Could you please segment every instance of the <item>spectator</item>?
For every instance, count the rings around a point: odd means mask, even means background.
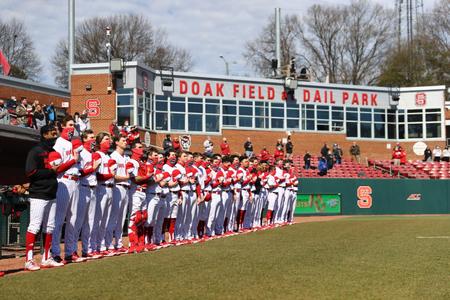
[[[130,127],[129,122],[128,120],[125,120],[123,126],[119,129],[121,129],[122,136],[123,135],[127,136],[130,131]]]
[[[310,170],[311,164],[311,156],[309,152],[307,151],[306,151],[304,156],[303,158],[304,162],[305,166],[304,164],[304,169],[308,170],[309,168]]]
[[[248,137],[246,142],[244,144],[245,155],[249,158],[253,156],[253,145],[251,141],[250,137]]]
[[[334,163],[334,159],[332,150],[329,150],[327,156],[325,157],[327,162],[327,169],[330,170],[333,168]]]
[[[28,119],[28,105],[27,100],[25,97],[23,100],[22,98],[21,104],[16,107],[17,121],[18,126],[23,127],[27,127]]]
[[[56,120],[56,112],[54,107],[54,103],[52,101],[51,104],[47,107],[46,112],[48,116],[48,123],[50,124],[54,124]]]
[[[269,161],[270,157],[270,155],[265,146],[264,146],[260,153],[260,160],[261,162],[265,162],[267,163]]]
[[[79,112],[75,112],[73,116],[74,122],[74,136],[81,136],[82,133],[80,129],[80,123],[79,125],[80,116]]]
[[[45,115],[43,111],[41,106],[38,103],[33,114],[33,128],[34,128],[40,131],[41,128],[46,125],[46,120]]]
[[[0,124],[4,124],[9,125],[10,123],[10,118],[8,110],[5,106],[4,100],[0,100]]]
[[[33,128],[34,127],[33,120],[33,116],[34,110],[35,108],[31,105],[27,103],[27,127]]]
[[[325,157],[328,155],[329,149],[326,143],[324,143],[324,145],[321,150],[321,154],[324,158]]]
[[[276,160],[280,159],[284,159],[284,153],[282,145],[278,144],[277,143],[277,147],[274,153],[274,159]]]
[[[449,162],[450,162],[450,153],[449,146],[448,146],[444,148],[442,152],[442,161]]]
[[[87,110],[83,110],[82,114],[81,114],[79,119],[78,121],[80,132],[82,133],[86,130],[91,130],[91,125],[90,120],[88,116]]]
[[[204,154],[208,157],[212,157],[213,155],[213,151],[214,145],[209,135],[206,140],[205,140],[203,144],[204,148]]]
[[[223,141],[220,146],[221,150],[221,154],[224,155],[230,155],[231,153],[230,147],[228,143],[226,138],[224,136]]]
[[[357,143],[355,142],[354,141],[350,149],[351,159],[351,161],[358,161],[356,162],[360,163],[360,149],[359,145],[355,144]]]
[[[342,149],[341,148],[338,144],[334,144],[333,147],[333,154],[335,161],[336,164],[341,164],[343,153]]]
[[[394,149],[392,153],[393,164],[396,165],[400,165],[402,154],[402,150],[401,145],[400,147],[398,143],[397,145]]]
[[[113,120],[113,121],[109,126],[109,132],[111,136],[111,137],[115,137],[115,138],[119,137],[120,133],[120,131],[117,125],[117,120]]]
[[[432,152],[428,145],[424,152],[424,157],[423,161],[425,162],[429,162],[432,161]]]
[[[327,167],[327,161],[325,157],[323,156],[321,156],[319,160],[318,165],[319,175],[321,176],[325,176],[327,173],[328,168]]]
[[[436,145],[433,151],[433,155],[435,163],[436,162],[440,162],[442,154],[442,152],[439,146],[437,145]]]
[[[289,135],[287,138],[287,142],[285,146],[286,148],[286,159],[290,160],[292,159],[293,151],[293,145],[291,140],[291,136]]]
[[[406,157],[407,158],[406,150],[404,148],[400,148],[400,164],[402,165],[406,164],[407,161]]]
[[[174,137],[173,141],[172,142],[173,150],[176,152],[180,152],[182,151],[180,142],[178,137]]]
[[[278,146],[284,147],[283,142],[282,144],[282,139],[277,139],[276,148],[280,147]]]
[[[162,146],[165,154],[167,154],[171,151],[173,151],[173,146],[170,134],[167,134],[166,137],[163,142]]]

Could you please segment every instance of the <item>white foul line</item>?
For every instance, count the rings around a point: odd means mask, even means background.
[[[415,238],[420,239],[450,239],[450,236],[418,236]]]

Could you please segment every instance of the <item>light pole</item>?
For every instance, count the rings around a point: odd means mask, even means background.
[[[224,61],[225,65],[226,75],[229,76],[229,64],[227,60],[225,59],[223,55],[218,56]]]

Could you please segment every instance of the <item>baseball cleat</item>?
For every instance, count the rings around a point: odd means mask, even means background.
[[[60,262],[56,262],[53,258],[54,257],[51,257],[46,260],[42,260],[40,267],[43,268],[47,268],[60,267],[64,266],[64,264]]]
[[[40,268],[38,264],[33,260],[30,260],[25,263],[25,265],[24,270],[27,271],[35,271],[40,270]]]
[[[54,261],[55,261],[59,263],[64,263],[61,257],[59,255],[57,256],[52,257]]]
[[[124,254],[128,253],[128,248],[127,248],[123,246],[115,250],[118,255]]]
[[[68,263],[79,263],[84,262],[88,259],[80,257],[75,253],[72,253],[74,254],[65,257],[65,262]]]

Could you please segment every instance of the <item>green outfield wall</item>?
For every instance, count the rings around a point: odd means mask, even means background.
[[[312,178],[304,179],[300,178],[295,215],[312,215],[316,214],[325,215],[341,214],[345,215],[382,214],[444,214],[449,213],[450,191],[450,180],[439,180],[383,179],[344,179]]]

